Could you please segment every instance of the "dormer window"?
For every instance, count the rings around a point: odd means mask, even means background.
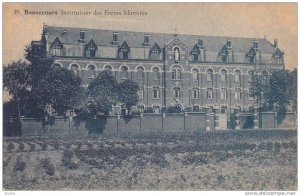
[[[232,48],[231,41],[232,40],[227,40],[226,44],[227,48]]]
[[[93,40],[92,38],[89,43],[87,45],[85,49],[85,56],[88,57],[96,57],[97,51],[98,50],[97,46]]]
[[[66,36],[67,32],[64,28],[63,33],[64,36],[65,34]]]
[[[113,32],[113,41],[111,41],[115,44],[119,43],[118,42],[118,32]]]
[[[127,59],[129,58],[130,50],[129,46],[128,45],[126,42],[125,40],[119,48],[118,52],[119,54],[118,53],[119,58],[123,59]]]
[[[198,45],[201,47],[203,47],[203,38],[199,37],[198,40]]]
[[[256,49],[258,49],[258,41],[256,40],[254,40],[253,44],[253,48]]]
[[[84,40],[85,38],[85,31],[84,30],[80,30],[80,40]]]
[[[144,45],[149,45],[150,43],[150,38],[149,40],[150,36],[149,34],[145,34],[144,37]]]

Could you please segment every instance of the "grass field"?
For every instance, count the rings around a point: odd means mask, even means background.
[[[11,138],[4,138],[3,145],[3,189],[8,190],[297,190],[297,131],[293,130],[289,131],[272,130],[266,131],[253,131],[239,131],[210,133],[143,135],[101,136],[77,136],[63,138],[59,137]]]

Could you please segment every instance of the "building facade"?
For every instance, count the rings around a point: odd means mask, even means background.
[[[141,110],[151,107],[155,113],[159,113],[166,108],[175,105],[190,111],[202,111],[206,108],[217,109],[222,113],[231,114],[234,110],[249,111],[253,106],[255,101],[251,94],[251,78],[253,74],[270,75],[275,69],[284,69],[284,53],[279,49],[277,39],[272,44],[264,38],[248,38],[173,34],[140,32],[119,31],[57,27],[44,25],[41,40],[32,42],[32,51],[42,51],[45,56],[52,56],[55,60],[55,66],[67,67],[79,75],[82,80],[82,85],[87,86],[90,80],[96,77],[97,73],[103,70],[111,70],[118,82],[127,79],[132,79],[140,85],[138,105],[136,107]]]

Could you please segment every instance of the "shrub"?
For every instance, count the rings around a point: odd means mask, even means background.
[[[72,161],[72,159],[74,156],[74,155],[73,151],[69,150],[65,150],[63,153],[62,162],[62,166],[63,166],[69,169],[73,170],[78,168],[78,165]]]
[[[44,159],[40,162],[40,166],[41,165],[44,170],[45,168],[46,174],[47,174],[51,176],[53,176],[55,174],[55,170],[54,166],[47,157],[46,159]]]
[[[149,107],[147,107],[144,111],[143,113],[154,113],[154,112],[153,108]]]
[[[11,142],[9,142],[7,146],[7,151],[10,152],[14,149],[14,144]]]
[[[36,149],[36,145],[33,143],[28,143],[28,144],[30,147],[29,151],[31,152],[35,150]]]
[[[25,149],[25,145],[23,143],[19,143],[19,151],[23,151]]]
[[[180,106],[179,105],[176,105],[168,107],[167,112],[170,113],[181,113],[182,110]]]
[[[16,164],[14,168],[15,171],[18,171],[23,172],[25,170],[26,166],[27,166],[25,162],[24,162],[19,159],[18,159]]]

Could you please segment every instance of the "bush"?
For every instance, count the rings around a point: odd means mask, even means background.
[[[154,113],[154,112],[153,108],[149,107],[147,107],[144,111],[144,113]]]
[[[25,170],[26,166],[27,166],[25,162],[24,162],[19,159],[18,159],[16,164],[14,168],[15,171],[18,171],[23,172]]]
[[[73,170],[78,168],[78,165],[72,161],[72,159],[74,156],[74,155],[73,151],[69,150],[65,150],[63,153],[62,162],[62,166],[63,166],[69,169]]]
[[[176,105],[168,107],[167,112],[170,113],[181,113],[182,110],[180,106],[179,105]]]
[[[14,149],[14,144],[11,142],[9,142],[7,146],[7,151],[10,152]]]
[[[51,176],[53,176],[55,174],[55,170],[54,166],[47,157],[46,159],[44,159],[40,162],[40,166],[41,165],[44,170],[45,168],[46,174],[47,174]]]
[[[25,145],[23,143],[19,143],[19,151],[23,151],[25,149]]]

